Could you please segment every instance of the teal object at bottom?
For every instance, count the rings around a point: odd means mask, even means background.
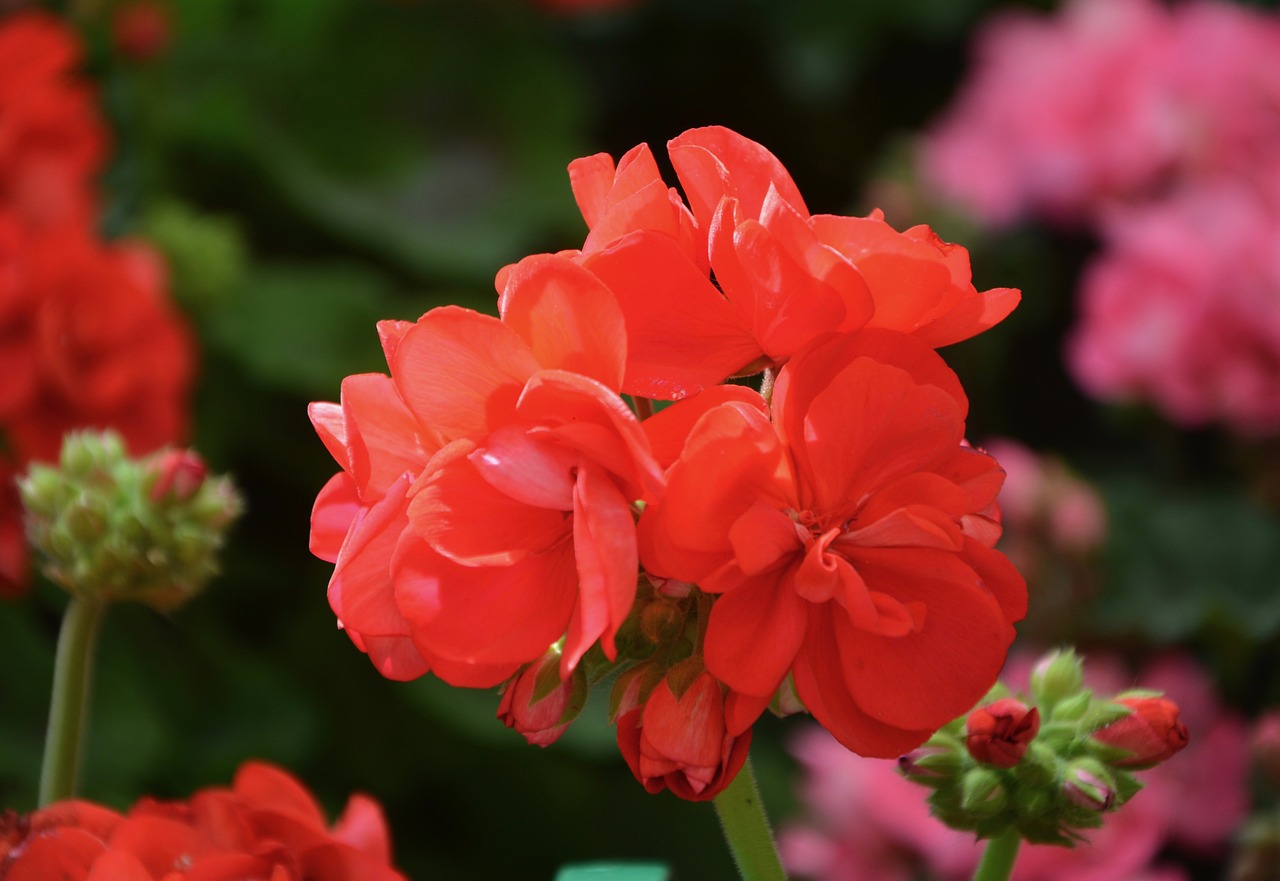
[[[613,863],[597,863],[561,867],[555,877],[555,881],[669,881],[670,875],[668,868],[659,864],[637,863],[633,864]]]

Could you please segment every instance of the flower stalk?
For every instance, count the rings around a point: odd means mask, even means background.
[[[983,856],[971,881],[1007,881],[1011,874],[1022,839],[1017,830],[1011,830],[1003,835],[989,840],[984,850]]]
[[[49,717],[39,787],[38,802],[42,806],[75,796],[86,724],[96,646],[107,603],[98,599],[73,595],[65,611],[57,645]]]
[[[755,779],[752,765],[749,758],[731,783],[714,798],[714,804],[727,842],[743,881],[787,881],[785,876]]]

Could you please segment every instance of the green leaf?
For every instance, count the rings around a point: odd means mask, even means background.
[[[236,297],[210,316],[207,330],[212,342],[256,379],[271,387],[325,400],[335,400],[342,378],[352,373],[383,372],[387,369],[377,337],[376,324],[380,319],[416,316],[398,315],[404,307],[394,299],[390,283],[380,275],[352,263],[278,265],[252,270]]]
[[[1108,575],[1099,599],[1096,623],[1101,632],[1114,634],[1139,633],[1158,643],[1186,638],[1212,621],[1260,641],[1280,632],[1280,520],[1239,492],[1213,489],[1172,490],[1130,480],[1103,485],[1111,523],[1106,559]]]

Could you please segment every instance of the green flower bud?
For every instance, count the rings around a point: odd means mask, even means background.
[[[1003,810],[1007,802],[1007,794],[1002,782],[1000,774],[987,768],[974,767],[964,773],[960,782],[960,807],[971,815],[982,817],[993,816]]]
[[[26,513],[28,540],[41,557],[45,576],[76,595],[100,599],[139,601],[161,609],[171,609],[197,593],[218,570],[217,556],[227,529],[243,510],[240,497],[227,477],[207,477],[202,461],[192,452],[163,451],[141,460],[127,458],[120,438],[112,432],[71,433],[65,440],[58,467],[34,463],[18,483]]]
[[[1047,714],[1053,706],[1080,693],[1083,687],[1084,680],[1083,669],[1080,658],[1070,648],[1050,653],[1040,660],[1033,669],[1030,680],[1031,690],[1036,703]]]

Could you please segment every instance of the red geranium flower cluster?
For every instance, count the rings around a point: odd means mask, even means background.
[[[670,154],[688,202],[662,180],[650,150],[641,144],[616,162],[602,154],[572,162],[569,177],[590,232],[580,250],[528,257],[498,273],[499,319],[456,307],[433,309],[414,323],[387,321],[378,326],[391,373],[348,376],[339,403],[312,404],[312,422],[342,469],[321,492],[313,513],[311,549],[336,565],[328,596],[343,628],[385,676],[406,679],[428,673],[468,688],[507,684],[500,716],[535,743],[551,742],[581,707],[583,687],[621,668],[612,699],[620,749],[645,788],[703,800],[725,787],[745,759],[752,724],[767,706],[808,709],[851,750],[895,757],[971,706],[993,683],[1025,607],[1025,583],[993,546],[1001,530],[995,500],[1004,475],[994,460],[964,443],[965,394],[933,347],[965,339],[1000,321],[1018,302],[1016,290],[976,291],[965,251],[921,227],[898,233],[882,219],[811,215],[785,168],[761,146],[723,127],[690,130],[670,143]],[[764,375],[764,394],[728,380],[759,373]]]
[[[75,75],[81,54],[77,37],[54,17],[32,12],[11,15],[0,26],[0,374],[0,428],[8,459],[0,462],[0,472],[19,470],[32,460],[55,460],[66,430],[88,427],[117,429],[136,454],[179,440],[185,433],[194,355],[189,334],[168,302],[166,270],[158,255],[142,242],[103,243],[94,230],[98,198],[93,180],[102,168],[107,137],[88,84]],[[19,509],[7,491],[0,494],[0,594],[20,591],[28,578],[23,544],[2,538],[19,532]]]
[[[178,881],[186,878],[215,881],[405,881],[391,865],[390,840],[381,807],[367,796],[353,794],[337,824],[330,828],[319,805],[305,787],[285,771],[263,763],[249,762],[240,767],[230,788],[206,788],[185,801],[173,802],[144,798],[122,815],[106,807],[79,800],[57,802],[22,817],[10,812],[0,816],[0,876],[8,881],[99,881]]]

